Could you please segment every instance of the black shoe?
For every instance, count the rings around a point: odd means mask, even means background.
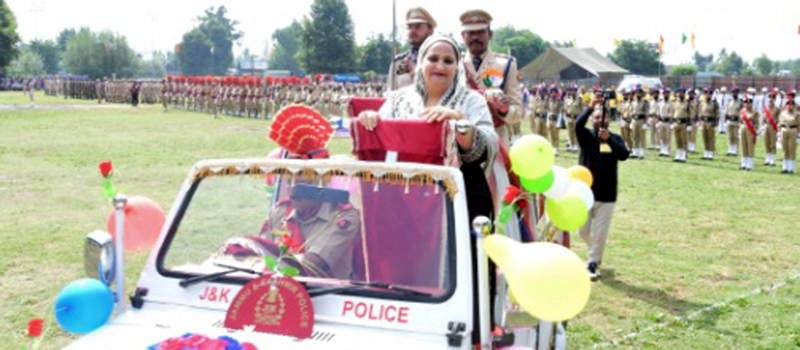
[[[597,263],[595,262],[589,262],[587,268],[590,278],[591,282],[596,282],[600,277],[599,268]]]

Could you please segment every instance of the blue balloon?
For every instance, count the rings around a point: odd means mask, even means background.
[[[98,328],[107,322],[113,311],[115,304],[114,294],[107,285],[96,279],[84,278],[70,283],[59,292],[55,305],[55,317],[61,327],[65,330],[72,333],[88,333]]]

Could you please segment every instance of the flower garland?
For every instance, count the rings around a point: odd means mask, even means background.
[[[240,343],[236,339],[226,336],[222,336],[218,338],[211,338],[204,335],[188,333],[178,337],[170,338],[148,347],[147,350],[259,350],[256,346],[247,342]]]

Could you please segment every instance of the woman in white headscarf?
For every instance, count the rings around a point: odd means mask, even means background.
[[[499,147],[490,112],[484,96],[467,88],[458,44],[450,36],[434,35],[425,40],[419,51],[414,78],[414,84],[391,93],[384,104],[378,112],[370,111],[362,112],[359,116],[359,121],[370,131],[378,125],[380,119],[421,119],[431,122],[450,120],[466,121],[472,126],[464,132],[456,132],[456,139],[463,176],[464,174],[470,220],[479,215],[493,217],[493,200],[486,176],[490,171]]]

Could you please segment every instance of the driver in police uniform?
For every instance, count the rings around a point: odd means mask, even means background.
[[[352,274],[353,246],[360,232],[360,221],[358,212],[349,201],[349,195],[347,191],[298,182],[290,191],[289,197],[276,203],[262,229],[259,237],[232,238],[225,243],[219,253],[239,257],[272,255],[276,257],[280,254],[276,244],[286,244],[288,252],[300,260],[299,267],[290,259],[283,259],[287,263],[300,268],[304,275],[316,277],[344,279],[350,279]]]

